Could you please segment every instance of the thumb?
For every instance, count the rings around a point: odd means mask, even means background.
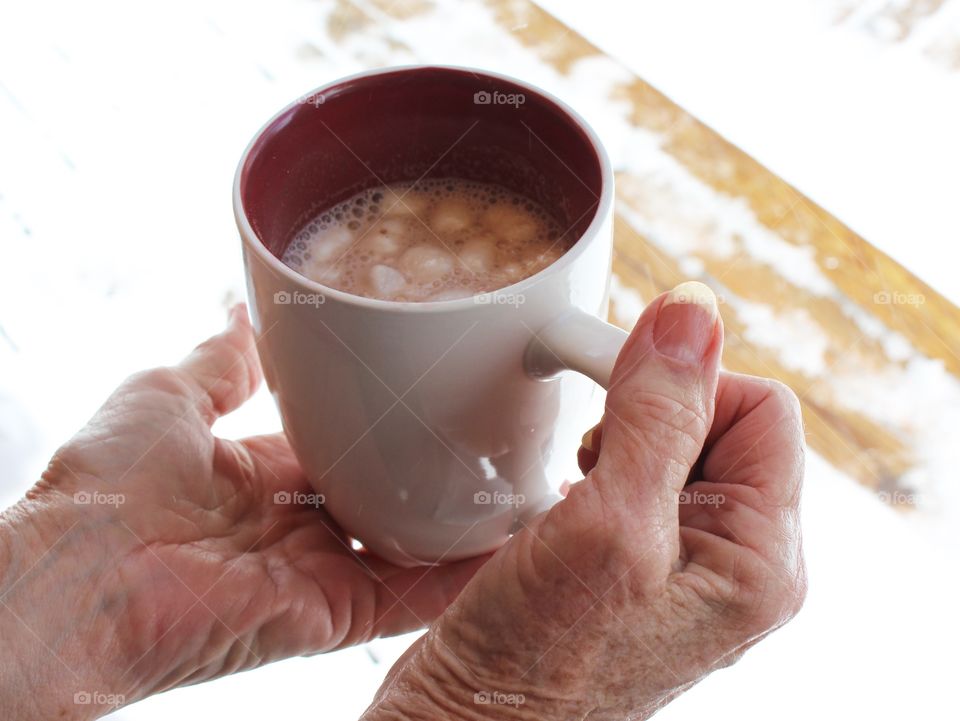
[[[701,282],[684,282],[648,305],[621,351],[613,371],[604,414],[602,448],[590,479],[607,503],[624,512],[642,534],[661,533],[675,551],[678,545],[678,496],[702,450],[713,417],[723,339],[723,330],[714,293]]]
[[[210,338],[199,345],[179,364],[178,369],[188,377],[199,392],[197,400],[201,409],[210,425],[218,418],[238,408],[255,392],[262,378],[262,371],[257,353],[255,337],[244,304],[237,304],[230,309],[228,327],[219,334]]]

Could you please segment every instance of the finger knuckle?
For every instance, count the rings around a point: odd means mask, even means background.
[[[760,592],[755,595],[747,613],[745,625],[751,635],[758,635],[782,626],[795,616],[799,611],[803,601],[803,595],[791,584],[784,584],[777,580],[771,579]]]
[[[806,575],[802,560],[798,569],[773,568],[758,559],[744,564],[739,568],[741,577],[731,584],[723,600],[725,615],[741,637],[745,639],[754,638],[782,626],[799,613],[803,605],[807,591]]]
[[[682,436],[699,441],[705,436],[708,424],[706,410],[702,405],[689,398],[679,398],[660,392],[648,389],[637,389],[628,394],[621,416],[646,430],[652,426],[672,435]]]
[[[788,385],[776,380],[769,380],[770,396],[780,411],[781,417],[799,421],[802,413],[800,401],[796,393]]]
[[[793,580],[792,591],[792,604],[790,609],[790,618],[796,616],[802,609],[806,601],[808,593],[808,581],[805,564],[801,557],[799,566]]]
[[[742,646],[737,648],[730,652],[720,657],[720,659],[714,664],[713,669],[718,670],[729,668],[738,663],[748,650],[746,646]]]
[[[656,572],[654,559],[657,554],[648,546],[637,542],[636,526],[655,524],[655,519],[638,518],[637,513],[605,496],[600,487],[589,482],[581,482],[573,485],[565,500],[548,511],[543,524],[536,534],[534,548],[545,562],[537,566],[553,568],[561,577],[573,576],[589,583],[592,588],[605,590],[612,594],[628,593],[633,600],[655,596],[662,590],[666,575]]]
[[[170,367],[160,366],[139,371],[129,375],[123,384],[128,388],[146,389],[174,394],[182,393],[187,390],[185,381]]]

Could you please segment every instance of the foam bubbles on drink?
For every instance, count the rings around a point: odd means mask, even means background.
[[[502,288],[537,273],[557,260],[570,246],[556,220],[532,200],[496,185],[449,178],[377,187],[362,192],[320,214],[296,235],[281,259],[286,265],[312,280],[352,294],[394,301],[435,301],[462,298]]]

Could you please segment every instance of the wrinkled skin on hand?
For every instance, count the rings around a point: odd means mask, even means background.
[[[451,606],[393,668],[366,718],[447,718],[626,719],[645,718],[712,670],[732,663],[754,643],[798,613],[806,588],[798,522],[804,446],[799,406],[794,394],[778,382],[719,372],[723,331],[712,293],[701,284],[685,284],[649,304],[620,355],[614,371],[602,426],[588,433],[579,457],[587,478],[573,485],[565,499],[530,523],[484,565]]]
[[[95,701],[128,703],[168,688],[213,678],[289,656],[322,652],[419,628],[442,612],[485,558],[426,569],[401,569],[366,553],[352,551],[348,539],[321,507],[274,503],[277,491],[312,493],[283,433],[232,441],[212,435],[212,422],[244,403],[262,380],[253,334],[244,308],[236,307],[225,332],[208,340],[177,366],[140,372],[123,383],[76,436],[60,448],[29,496],[0,517],[0,633],[5,647],[0,683],[5,719],[93,718],[108,710]],[[76,693],[96,694],[92,703],[74,704]]]
[[[0,677],[5,719],[96,718],[115,701],[126,704],[162,690],[215,677],[288,656],[326,651],[435,622],[394,667],[365,719],[463,718],[616,719],[645,717],[712,670],[735,660],[744,650],[797,613],[806,591],[797,517],[804,444],[798,406],[793,394],[775,382],[719,372],[723,330],[709,291],[695,284],[680,287],[649,305],[617,361],[602,426],[588,433],[579,458],[587,476],[555,507],[535,519],[493,556],[428,569],[400,569],[351,546],[322,508],[274,502],[274,494],[312,491],[282,434],[230,441],[212,435],[211,423],[245,401],[261,381],[252,332],[243,310],[234,310],[228,330],[206,342],[177,366],[142,372],[126,381],[78,434],[61,448],[27,498],[0,516],[0,635],[5,645]],[[75,704],[76,693],[95,693],[93,703]]]

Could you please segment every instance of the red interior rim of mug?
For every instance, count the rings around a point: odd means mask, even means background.
[[[278,272],[341,301],[388,307],[443,309],[472,303],[472,299],[418,303],[377,300],[349,294],[306,279],[279,261],[293,236],[324,210],[369,187],[429,177],[455,177],[500,184],[549,208],[577,242],[552,266],[496,293],[518,290],[552,268],[573,260],[582,248],[582,240],[603,219],[612,201],[612,174],[609,161],[594,132],[572,109],[537,89],[505,76],[467,68],[440,66],[414,66],[366,72],[334,82],[296,100],[271,119],[254,138],[241,158],[234,185],[234,210],[248,247]]]

